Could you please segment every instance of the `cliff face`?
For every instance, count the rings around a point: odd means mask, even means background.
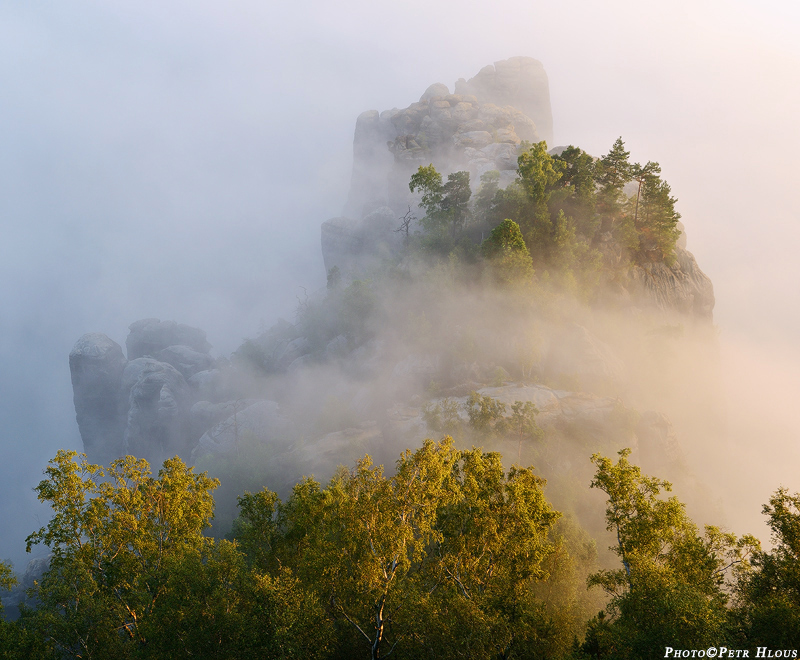
[[[547,75],[540,62],[528,57],[515,57],[485,67],[470,80],[458,79],[453,93],[442,82],[431,85],[416,102],[404,109],[372,110],[362,113],[356,121],[353,167],[350,192],[344,211],[345,216],[358,219],[382,206],[388,206],[401,215],[409,202],[408,179],[420,165],[434,164],[438,170],[446,172],[468,170],[476,182],[484,172],[495,169],[505,173],[506,183],[513,178],[511,172],[516,169],[516,147],[522,141],[552,140],[552,119]]]
[[[627,288],[635,299],[645,301],[663,311],[676,311],[689,317],[707,321],[712,321],[715,301],[712,281],[699,267],[692,253],[678,245],[676,249],[676,262],[670,266],[660,262],[649,263],[633,266],[628,275]]]

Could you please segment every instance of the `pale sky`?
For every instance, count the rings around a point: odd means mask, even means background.
[[[11,0],[0,5],[0,305],[0,441],[6,456],[0,464],[0,556],[24,562],[22,538],[45,521],[31,491],[57,447],[81,448],[72,406],[67,356],[77,337],[88,331],[104,332],[123,345],[129,323],[150,315],[203,327],[218,354],[227,354],[263,323],[291,316],[302,286],[312,290],[325,283],[318,238],[320,222],[340,213],[347,193],[354,122],[360,111],[410,105],[432,83],[472,77],[484,65],[519,54],[540,59],[549,75],[556,144],[575,144],[598,156],[621,134],[636,161],[659,160],[686,224],[690,248],[714,283],[717,296],[716,322],[726,345],[748,345],[752,369],[740,376],[758,391],[781,384],[764,413],[779,415],[799,394],[796,343],[800,333],[797,178],[800,173],[800,11],[794,2],[675,1],[657,4],[630,0],[558,2],[324,2],[94,1],[49,3]],[[762,475],[768,494],[785,475],[777,468]],[[786,438],[800,439],[794,416],[785,421]]]

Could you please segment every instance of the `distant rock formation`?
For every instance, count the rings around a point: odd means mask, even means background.
[[[125,425],[120,397],[122,377],[127,361],[120,346],[105,335],[98,333],[90,333],[82,336],[76,343],[69,356],[69,362],[77,421],[85,451],[94,462],[105,463],[121,455]]]
[[[87,456],[91,462],[106,464],[122,455],[131,454],[145,458],[157,466],[166,457],[177,454],[187,455],[191,448],[189,444],[189,411],[196,398],[195,387],[186,382],[213,367],[214,359],[208,354],[210,347],[203,331],[192,327],[158,319],[146,319],[132,323],[126,343],[128,354],[127,360],[120,346],[104,334],[90,332],[79,339],[70,354],[69,359],[77,421]]]
[[[155,357],[158,353],[172,346],[181,345],[199,353],[207,354],[212,346],[207,342],[205,333],[201,330],[171,321],[161,321],[155,318],[149,318],[135,322],[128,327],[130,331],[126,343],[128,358],[130,360],[145,356]]]
[[[485,67],[469,81],[458,79],[454,95],[442,82],[431,85],[417,102],[402,110],[396,108],[382,112],[372,110],[362,113],[357,119],[354,140],[354,156],[350,193],[344,211],[346,217],[358,219],[382,206],[388,206],[401,215],[409,199],[408,180],[420,165],[432,163],[441,171],[469,170],[475,181],[486,171],[496,169],[508,173],[516,169],[516,148],[522,139],[533,142],[543,139],[552,141],[552,117],[547,76],[541,63],[529,57],[515,57]]]

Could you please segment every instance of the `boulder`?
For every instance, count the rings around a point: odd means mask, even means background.
[[[222,398],[225,389],[225,385],[222,373],[219,369],[210,369],[212,370],[199,371],[187,379],[187,383],[193,391],[195,399],[216,402]]]
[[[549,92],[549,81],[541,63],[530,57],[513,57],[482,68],[476,76],[467,81],[461,79],[455,83],[455,93],[463,96],[470,95],[475,97],[479,103],[491,103],[501,106],[513,106],[535,122],[540,138],[552,143],[553,139],[552,116]]]
[[[123,372],[127,363],[121,346],[102,333],[87,333],[78,340],[69,355],[69,361],[76,417],[85,452],[91,462],[105,464],[122,454],[125,419],[123,403],[120,398],[120,388]]]
[[[465,148],[470,147],[476,149],[480,149],[493,143],[493,139],[492,134],[487,131],[466,131],[464,132],[457,132],[453,138],[456,146]]]
[[[309,352],[311,344],[309,340],[305,337],[299,337],[288,343],[278,359],[278,367],[282,370],[287,370],[292,363],[298,358]]]
[[[168,363],[178,370],[187,380],[199,372],[209,370],[214,363],[214,359],[206,353],[195,350],[184,345],[173,345],[159,351],[156,357],[159,361]]]
[[[202,330],[172,321],[161,321],[155,317],[137,321],[129,326],[130,331],[126,341],[127,352],[129,361],[143,356],[156,357],[159,352],[171,346],[182,345],[201,353],[208,353],[211,346],[206,340],[206,334]]]
[[[436,99],[443,99],[450,94],[448,87],[441,83],[435,83],[430,86],[427,89],[419,99],[420,102],[430,101]]]
[[[169,364],[149,359],[141,359],[124,375],[125,385],[131,384],[128,400],[128,411],[123,443],[124,452],[145,459],[156,468],[168,457],[176,455],[187,456],[189,431],[188,414],[190,399],[189,388],[181,373]]]

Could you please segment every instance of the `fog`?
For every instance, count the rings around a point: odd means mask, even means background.
[[[4,236],[0,244],[0,409],[3,455],[0,470],[0,556],[25,565],[24,537],[47,520],[32,490],[57,448],[82,448],[73,410],[67,355],[84,332],[102,332],[123,344],[129,323],[144,317],[172,319],[205,329],[217,355],[225,355],[278,317],[293,319],[298,298],[326,284],[319,245],[319,223],[340,213],[348,191],[354,121],[362,110],[408,106],[434,81],[451,85],[496,60],[524,54],[542,61],[549,77],[556,144],[575,144],[599,156],[622,134],[634,161],[658,160],[678,200],[691,251],[714,283],[728,431],[723,442],[684,441],[686,453],[726,505],[733,530],[765,536],[759,508],[780,483],[797,490],[800,307],[798,301],[800,226],[794,190],[798,174],[800,89],[799,8],[773,2],[675,2],[661,9],[630,1],[541,6],[536,3],[294,3],[277,8],[256,2],[157,2],[8,3],[0,9],[0,214]]]

